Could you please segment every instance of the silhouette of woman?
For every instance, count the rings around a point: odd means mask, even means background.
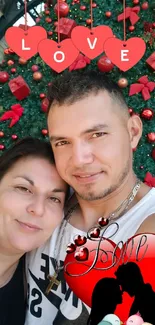
[[[97,282],[97,283],[93,291],[92,298],[92,306],[90,315],[88,319],[87,325],[97,325],[107,314],[111,314],[115,311],[117,304],[121,304],[122,302],[122,293],[119,286],[117,279],[113,278],[104,278]]]
[[[132,262],[128,262],[127,264],[122,264],[124,265],[119,266],[115,274],[121,286],[123,291],[127,292],[131,297],[135,297],[135,298],[131,307],[129,315],[133,315],[139,312],[141,316],[144,320],[153,324],[155,324],[155,293],[149,283],[144,283],[143,277],[141,273],[141,271],[139,267],[136,263]]]

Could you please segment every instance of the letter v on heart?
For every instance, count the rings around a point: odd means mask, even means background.
[[[146,45],[143,39],[136,37],[131,38],[126,41],[121,40],[114,37],[113,38],[109,38],[104,44],[104,50],[107,56],[112,62],[114,64],[122,71],[126,71],[130,69],[140,61],[144,54],[146,49]]]
[[[98,26],[91,29],[87,28],[88,27],[80,26],[74,27],[74,28],[71,34],[71,38],[73,43],[76,47],[76,48],[90,59],[93,59],[100,55],[103,51],[103,46],[105,41],[109,38],[113,37],[113,33],[111,28],[107,26],[101,25],[102,26]]]

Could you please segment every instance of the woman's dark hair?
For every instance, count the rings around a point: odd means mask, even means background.
[[[39,158],[43,158],[47,160],[52,164],[55,165],[55,162],[53,152],[50,143],[47,142],[36,138],[30,137],[26,137],[22,139],[17,141],[14,145],[4,152],[0,158],[0,181],[5,175],[13,166],[17,161],[23,158],[32,157]],[[66,201],[69,195],[69,185],[68,188],[66,196]]]
[[[108,314],[113,314],[116,308],[117,304],[120,304],[122,301],[122,294],[117,279],[113,278],[104,278],[97,282],[97,283],[93,291],[92,296],[92,306],[90,315],[88,320],[87,325],[98,325],[99,322]]]

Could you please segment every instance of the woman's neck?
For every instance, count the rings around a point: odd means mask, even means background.
[[[4,252],[6,251],[1,250],[1,246],[0,249],[0,287],[2,287],[6,285],[9,282],[13,275],[16,269],[20,258],[23,254],[14,254],[14,255]]]

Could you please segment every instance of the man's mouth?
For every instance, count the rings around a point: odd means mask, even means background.
[[[74,176],[78,182],[83,183],[88,183],[96,180],[103,172],[99,172],[95,173],[89,173],[91,174],[85,173],[80,173],[74,174]]]

